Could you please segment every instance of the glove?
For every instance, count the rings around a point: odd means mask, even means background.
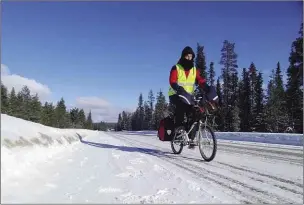
[[[210,86],[207,84],[206,83],[203,89],[207,94],[210,90]]]
[[[180,95],[182,95],[186,92],[184,88],[180,86],[179,86],[177,90],[177,94]]]

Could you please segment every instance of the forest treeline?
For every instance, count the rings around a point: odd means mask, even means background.
[[[26,86],[23,87],[22,90],[17,93],[13,87],[10,92],[1,82],[1,113],[38,123],[48,126],[59,128],[74,128],[96,130],[107,130],[108,126],[106,122],[93,123],[92,118],[92,114],[90,111],[87,116],[87,118],[83,109],[75,108],[77,107],[67,110],[64,99],[62,97],[55,106],[53,103],[46,102],[42,104],[37,94],[31,95],[30,89]],[[114,125],[111,126],[114,128]]]

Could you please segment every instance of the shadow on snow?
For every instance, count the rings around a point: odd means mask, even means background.
[[[115,149],[126,152],[138,152],[152,155],[157,156],[161,155],[170,154],[169,152],[164,152],[160,150],[155,149],[143,148],[138,147],[120,146],[107,144],[101,143],[92,142],[83,140],[81,136],[77,132],[77,134],[79,138],[82,143],[87,145],[102,148],[111,149]]]
[[[135,147],[123,146],[119,146],[101,143],[92,142],[83,140],[81,136],[77,133],[78,136],[81,143],[82,142],[84,144],[95,147],[107,149],[115,149],[126,152],[137,152],[147,154],[158,157],[165,158],[169,158],[179,160],[191,161],[202,162],[206,162],[202,159],[195,158],[182,156],[181,155],[177,155],[171,152],[165,152],[160,150],[147,148]]]

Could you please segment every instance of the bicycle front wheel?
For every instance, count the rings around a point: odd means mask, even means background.
[[[215,136],[214,132],[211,127],[203,125],[202,125],[199,130],[199,139],[198,141],[200,153],[203,159],[208,162],[212,161],[215,158],[217,150],[217,140]],[[208,153],[207,150],[209,150],[205,148],[205,146],[212,150],[210,155],[206,154]]]
[[[171,141],[171,148],[174,154],[180,154],[182,152],[184,145],[184,141],[183,136],[180,136],[181,134],[184,130],[184,128],[182,127],[178,127],[175,132],[174,135],[173,139]]]

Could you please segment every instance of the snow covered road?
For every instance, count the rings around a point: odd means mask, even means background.
[[[184,149],[181,155],[173,155],[169,143],[160,141],[154,136],[129,135],[125,133],[100,132],[100,134],[87,137],[81,142],[75,143],[65,150],[55,154],[43,161],[27,166],[27,170],[11,177],[6,177],[1,183],[2,192],[1,199],[2,203],[130,203],[303,203],[303,147],[272,145],[258,143],[219,141],[218,151],[214,161],[208,163],[203,161],[197,149],[193,150]],[[20,162],[19,168],[26,162]]]

